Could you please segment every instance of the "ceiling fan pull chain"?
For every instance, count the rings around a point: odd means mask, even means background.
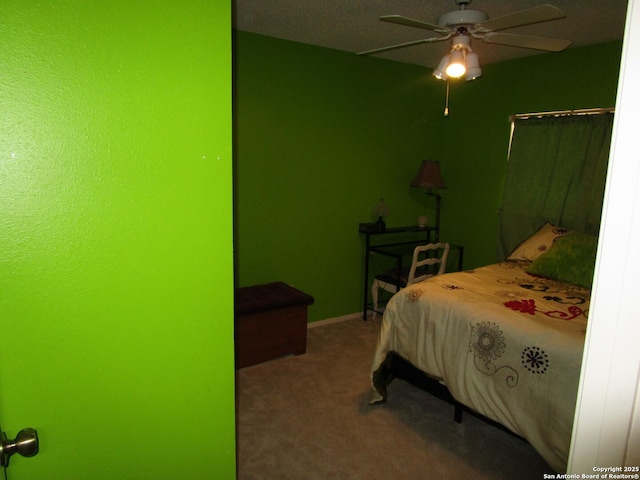
[[[444,116],[447,117],[448,117],[449,113],[449,107],[448,109],[449,101],[449,91],[450,83],[448,79],[446,82],[446,99],[445,103]]]

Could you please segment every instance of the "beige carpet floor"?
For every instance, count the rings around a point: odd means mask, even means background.
[[[398,379],[390,385],[388,403],[378,406],[369,406],[369,370],[380,321],[355,319],[308,329],[307,354],[286,357],[242,369],[237,372],[237,442],[238,476],[239,480],[313,480],[336,479],[345,480],[514,479],[540,479],[552,470],[530,445],[468,414],[464,416],[462,424],[454,423],[452,406]]]

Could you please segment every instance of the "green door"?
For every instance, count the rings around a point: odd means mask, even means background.
[[[143,0],[101,2],[19,0],[0,4],[0,425],[11,439],[25,426],[38,430],[41,451],[33,458],[11,457],[9,479],[235,479],[235,424],[234,420],[230,2]]]

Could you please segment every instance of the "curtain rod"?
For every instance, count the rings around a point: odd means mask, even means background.
[[[509,122],[512,123],[517,119],[542,118],[552,116],[556,117],[563,116],[594,115],[601,114],[614,113],[615,108],[611,107],[609,108],[593,108],[587,109],[565,110],[545,112],[518,114],[513,114],[509,116]]]

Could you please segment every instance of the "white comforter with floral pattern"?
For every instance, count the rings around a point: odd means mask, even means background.
[[[579,287],[529,275],[523,269],[524,263],[505,262],[472,270],[438,276],[402,289],[390,301],[384,314],[372,366],[371,376],[374,387],[371,403],[385,402],[387,394],[384,362],[388,354],[394,352],[427,374],[443,381],[457,401],[508,428],[528,441],[554,469],[562,473],[566,470],[588,313],[590,291]]]

